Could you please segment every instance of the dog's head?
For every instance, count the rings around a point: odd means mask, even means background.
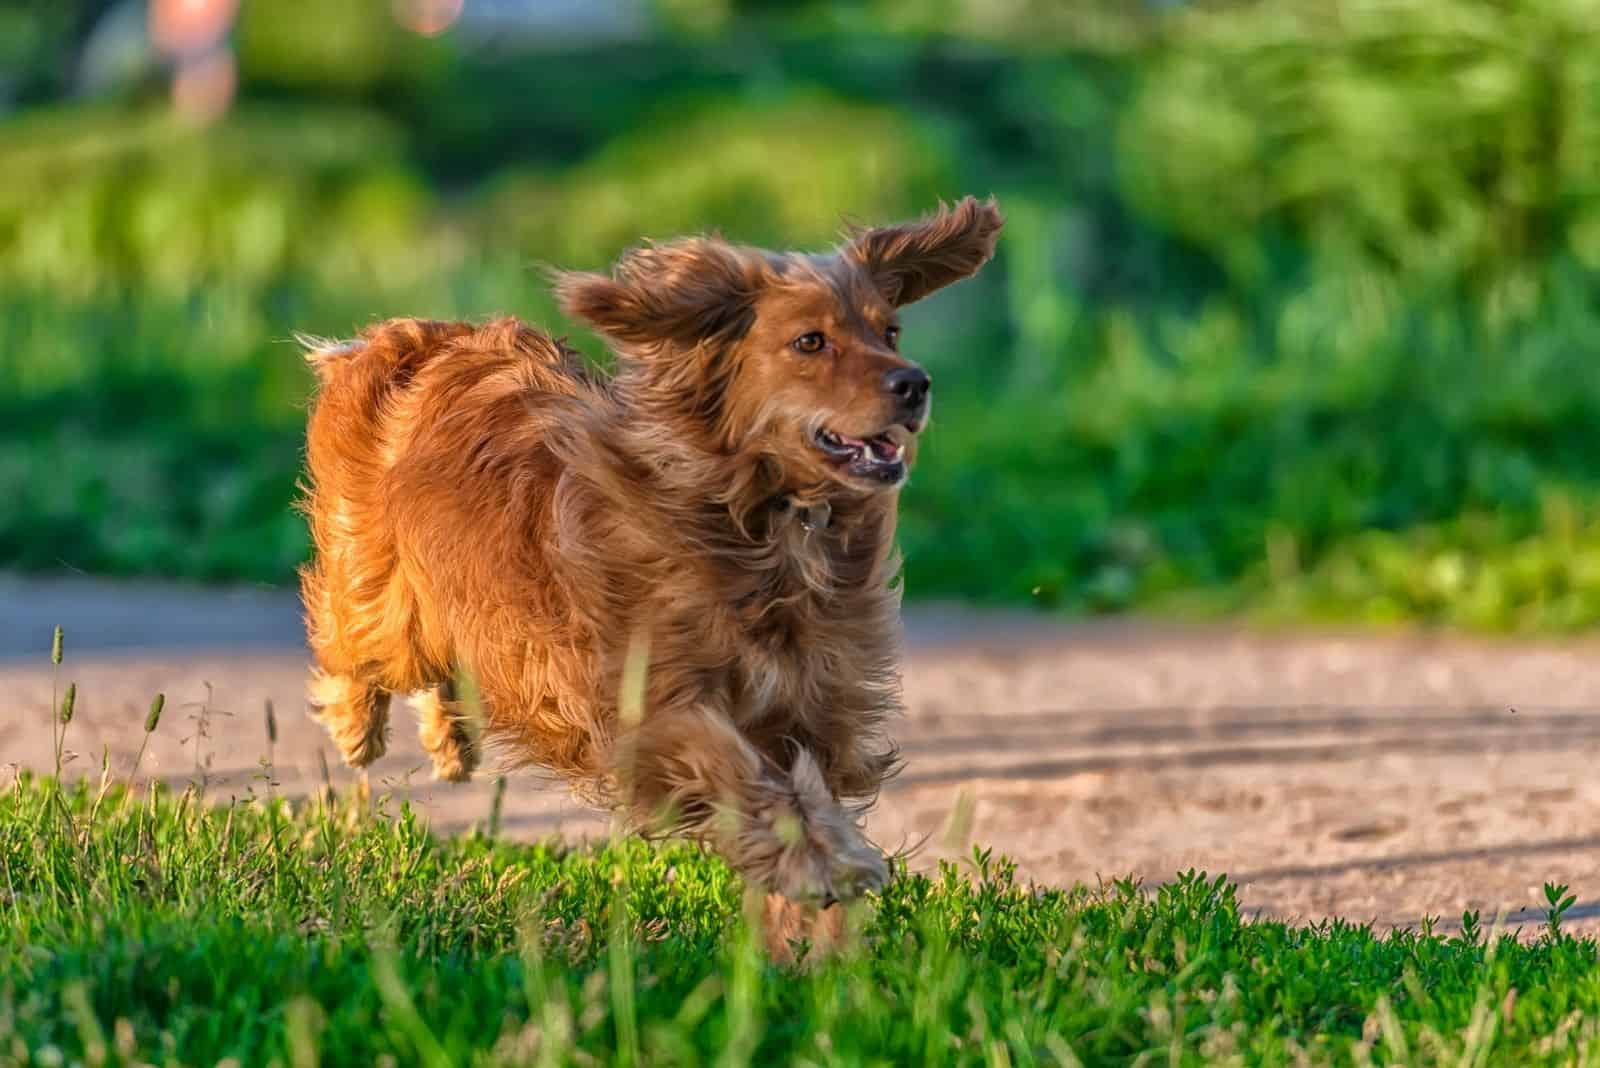
[[[703,236],[635,249],[619,260],[611,276],[568,272],[557,279],[557,294],[566,313],[589,323],[615,347],[624,364],[623,378],[637,407],[671,417],[674,426],[699,435],[719,452],[773,459],[794,484],[832,484],[866,491],[900,486],[931,410],[931,381],[924,370],[901,353],[898,309],[976,272],[991,256],[1003,220],[995,204],[969,198],[913,223],[855,231],[835,252],[819,255],[769,253]]]

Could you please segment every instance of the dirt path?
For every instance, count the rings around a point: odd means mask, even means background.
[[[1584,927],[1600,921],[1600,642],[1527,643],[1325,634],[1270,637],[1238,631],[1133,625],[1069,626],[924,608],[908,615],[907,716],[898,729],[908,765],[873,816],[872,830],[888,846],[930,836],[914,867],[967,850],[944,834],[953,812],[971,811],[968,836],[1016,859],[1023,874],[1050,883],[1134,875],[1156,882],[1190,866],[1235,877],[1249,907],[1301,920],[1331,915],[1389,923],[1507,908],[1516,920],[1538,919],[1543,880],[1571,883]],[[0,580],[0,766],[50,766],[50,626],[59,619],[68,629],[68,656],[61,677],[78,682],[78,712],[68,740],[73,770],[97,774],[103,746],[117,772],[130,766],[151,694],[168,694],[167,716],[145,759],[144,773],[181,785],[195,778],[198,745],[211,797],[243,796],[266,789],[264,704],[275,702],[280,732],[271,767],[280,790],[303,794],[321,780],[317,753],[333,754],[302,710],[303,658],[293,597],[279,591],[199,593],[162,587]],[[390,754],[373,769],[372,788],[412,800],[444,831],[465,828],[488,814],[490,781],[463,787],[433,785],[409,723],[397,716]],[[605,823],[530,776],[518,775],[508,789],[503,827],[516,836],[602,834]],[[196,740],[197,717],[209,691],[209,737]]]

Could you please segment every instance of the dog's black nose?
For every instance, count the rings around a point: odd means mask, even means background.
[[[904,409],[915,409],[920,407],[926,399],[931,387],[931,380],[925,371],[918,367],[912,366],[893,369],[886,373],[883,380],[883,388],[895,397]]]

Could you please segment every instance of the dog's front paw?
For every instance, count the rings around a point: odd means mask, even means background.
[[[802,752],[792,769],[789,782],[766,811],[754,813],[743,835],[736,863],[752,879],[771,891],[799,902],[847,901],[883,887],[889,879],[889,867],[883,855],[863,833],[856,816],[834,799],[812,757]]]
[[[826,852],[826,891],[820,896],[823,901],[848,901],[866,893],[880,890],[889,881],[889,867],[882,853],[857,830],[854,835],[854,841],[842,841]]]

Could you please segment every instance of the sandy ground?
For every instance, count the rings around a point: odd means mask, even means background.
[[[1542,881],[1569,882],[1580,901],[1570,915],[1584,928],[1600,926],[1600,642],[1535,643],[1329,633],[1266,636],[1232,629],[1070,624],[925,607],[908,613],[905,677],[909,712],[897,730],[908,764],[870,820],[874,836],[889,847],[926,840],[912,866],[966,854],[974,840],[1016,859],[1022,876],[1053,883],[1135,876],[1154,884],[1190,867],[1233,876],[1249,909],[1292,920],[1337,916],[1389,924],[1507,909],[1510,922],[1539,922]],[[335,755],[303,710],[304,657],[294,597],[282,590],[200,592],[169,587],[0,578],[0,782],[17,767],[47,768],[51,763],[49,631],[58,620],[67,628],[67,657],[59,679],[78,683],[78,712],[67,739],[72,771],[98,776],[102,754],[124,775],[133,761],[150,697],[164,691],[169,707],[139,774],[180,785],[203,778],[211,798],[244,797],[270,788],[302,795],[321,781],[319,755]],[[432,784],[408,717],[396,716],[390,752],[372,771],[372,789],[418,805],[441,831],[462,829],[487,817],[492,778],[461,787]],[[605,822],[529,774],[510,778],[503,819],[505,833],[520,837],[604,834]],[[279,743],[269,751],[263,719],[267,700],[277,708]],[[336,784],[352,776],[334,764]]]

